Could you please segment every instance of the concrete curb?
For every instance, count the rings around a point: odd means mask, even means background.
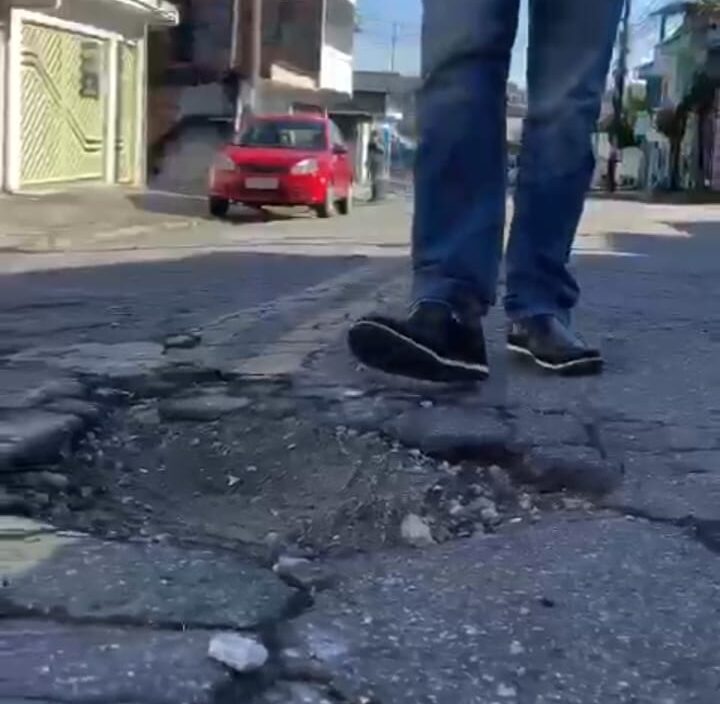
[[[164,232],[189,229],[198,226],[204,222],[201,218],[189,218],[185,220],[169,220],[156,223],[140,225],[134,225],[107,230],[99,230],[91,233],[79,234],[73,233],[71,228],[64,228],[51,231],[40,231],[15,235],[9,234],[0,234],[0,250],[34,253],[75,249],[93,244],[139,238],[157,232]]]

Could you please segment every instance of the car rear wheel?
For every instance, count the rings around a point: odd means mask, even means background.
[[[208,204],[210,214],[214,217],[222,218],[226,216],[229,210],[230,202],[226,199],[214,197],[210,197]]]
[[[338,201],[337,208],[338,206],[338,212],[342,215],[348,215],[351,213],[353,205],[353,191],[352,186],[349,186],[346,197]]]
[[[322,205],[316,206],[315,210],[319,218],[327,219],[332,217],[336,214],[335,205],[335,197],[332,188],[328,187],[326,194],[324,203]]]

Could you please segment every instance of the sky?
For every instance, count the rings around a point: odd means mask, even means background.
[[[408,74],[417,74],[419,70],[420,44],[421,0],[357,0],[363,30],[356,38],[356,68],[363,70],[390,70],[393,24],[397,22],[399,39],[396,54],[396,70]],[[634,47],[632,60],[633,64],[639,63],[650,55],[654,34],[654,23],[645,19],[650,9],[655,9],[667,0],[635,0],[633,29]],[[527,0],[522,0],[522,15],[511,68],[511,79],[523,86],[526,63],[525,56],[527,40]],[[576,0],[580,2],[596,2],[605,0]],[[479,0],[465,0],[470,2]]]

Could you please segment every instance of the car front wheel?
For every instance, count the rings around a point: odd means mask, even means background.
[[[335,197],[332,188],[329,187],[326,192],[324,203],[315,208],[318,217],[325,219],[332,218],[335,214]]]
[[[353,191],[352,186],[349,186],[347,192],[346,197],[338,201],[338,210],[341,215],[348,215],[351,213],[353,205]]]
[[[214,197],[210,197],[208,204],[209,211],[212,216],[222,218],[226,216],[229,210],[230,202],[226,199]]]

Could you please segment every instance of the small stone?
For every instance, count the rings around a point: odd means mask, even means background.
[[[499,683],[497,690],[497,696],[504,698],[517,698],[517,691],[516,687],[503,683]]]
[[[130,409],[129,414],[130,417],[134,422],[144,426],[154,426],[160,424],[160,416],[157,408],[152,406],[142,405],[144,406],[137,406]]]
[[[264,539],[264,543],[270,547],[274,547],[278,546],[281,542],[281,537],[279,533],[274,531],[269,531],[266,535]]]
[[[496,526],[501,523],[502,519],[499,513],[495,507],[491,507],[481,510],[480,517],[484,525],[492,527]]]
[[[429,525],[424,519],[415,514],[408,514],[403,521],[401,525],[401,536],[404,542],[414,547],[426,547],[435,544]]]
[[[563,497],[561,501],[564,509],[570,511],[579,511],[584,509],[586,502],[582,499],[571,497]]]
[[[282,579],[291,586],[309,591],[320,591],[330,588],[336,581],[336,574],[320,563],[303,558],[280,556],[273,568],[274,572]]]
[[[238,484],[241,480],[239,477],[232,475],[228,475],[227,479],[228,487],[232,488]]]
[[[511,478],[507,471],[497,465],[493,465],[488,470],[488,474],[492,484],[494,495],[501,501],[515,499],[516,492]]]
[[[198,346],[201,343],[202,339],[201,335],[194,333],[185,333],[167,336],[164,341],[164,349],[191,349]]]
[[[519,500],[519,506],[522,510],[526,511],[530,511],[533,507],[532,501],[531,497],[527,494],[522,494]]]
[[[333,676],[326,666],[308,654],[300,650],[293,648],[286,648],[280,654],[280,664],[282,668],[282,673],[283,679],[310,682],[329,683],[333,678]]]
[[[23,472],[13,479],[13,485],[31,488],[47,488],[62,491],[66,490],[70,484],[68,477],[60,473],[47,471],[42,471],[38,472]]]
[[[227,666],[239,673],[247,673],[254,672],[262,668],[268,660],[269,654],[263,645],[252,639],[233,633],[220,633],[212,638],[209,645],[208,653],[209,657]]]
[[[510,654],[514,656],[520,655],[524,653],[525,649],[523,645],[518,641],[514,639],[510,646]]]
[[[420,406],[425,409],[429,409],[434,407],[434,405],[433,401],[429,400],[424,400],[420,402]]]
[[[280,682],[263,693],[258,701],[261,704],[331,704],[338,699],[334,697],[331,698],[328,692],[323,688],[303,682]],[[361,700],[357,700],[359,704]]]
[[[448,510],[449,515],[453,517],[459,517],[463,515],[465,511],[465,508],[459,501],[455,500],[450,503]]]
[[[53,462],[60,458],[73,439],[83,427],[83,423],[76,415],[52,413],[44,410],[23,409],[10,412],[0,412],[0,471],[16,469],[20,466],[28,466]]]
[[[51,402],[45,406],[46,409],[57,413],[74,415],[81,418],[88,424],[96,423],[101,416],[101,412],[98,406],[85,400],[74,398],[61,398]]]
[[[159,410],[161,418],[167,420],[211,421],[247,408],[251,404],[250,399],[242,397],[235,397],[219,393],[215,394],[204,394],[197,396],[170,400],[161,404]]]
[[[465,508],[466,513],[473,515],[480,515],[484,511],[495,511],[497,514],[497,507],[494,501],[486,497],[480,496],[469,503]]]

